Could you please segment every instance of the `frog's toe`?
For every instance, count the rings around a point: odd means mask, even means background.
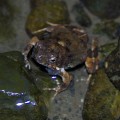
[[[60,88],[58,87],[54,87],[56,88],[43,88],[43,90],[54,91],[55,91],[55,94],[53,95],[52,100],[54,100],[57,95],[58,95],[59,91]]]
[[[89,74],[87,78],[86,83],[87,84],[90,82],[92,75],[93,74]]]
[[[66,86],[63,82],[63,84],[56,86],[58,87],[52,88],[43,88],[43,90],[54,91],[55,91],[55,93],[53,97],[51,98],[53,99],[61,92],[65,90],[65,88],[66,90],[68,86]]]
[[[43,90],[54,91],[56,91],[56,88],[43,88]]]
[[[29,69],[30,71],[31,67],[31,66],[29,62],[28,61],[25,63],[25,67]]]

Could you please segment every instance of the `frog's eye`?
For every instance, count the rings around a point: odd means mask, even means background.
[[[57,58],[54,57],[50,58],[50,62],[52,62],[52,63],[56,61],[56,59]]]

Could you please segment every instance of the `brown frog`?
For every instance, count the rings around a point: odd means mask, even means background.
[[[61,85],[57,80],[57,87],[55,88],[46,88],[43,90],[52,90],[56,91],[55,95],[65,90],[69,85],[72,79],[72,75],[65,70],[65,69],[72,68],[78,65],[79,64],[85,63],[87,69],[90,74],[94,73],[98,68],[98,48],[96,43],[93,39],[92,47],[90,48],[88,48],[88,36],[86,32],[81,27],[77,27],[72,25],[62,25],[50,23],[49,24],[48,22],[49,26],[40,30],[33,32],[36,33],[41,32],[41,37],[34,36],[31,40],[27,45],[23,53],[25,62],[25,66],[29,68],[30,70],[30,64],[28,60],[28,55],[32,49],[32,56],[37,63],[44,66],[48,68],[48,70],[51,69],[54,71],[53,74],[57,74],[57,75],[61,76],[63,82]]]

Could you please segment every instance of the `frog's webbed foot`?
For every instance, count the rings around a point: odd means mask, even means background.
[[[63,91],[67,89],[73,77],[72,76],[72,75],[65,71],[64,68],[58,68],[58,67],[55,69],[60,70],[60,74],[59,74],[61,77],[63,82],[62,83],[61,85],[60,83],[57,79],[55,80],[57,85],[57,87],[53,88],[44,88],[43,90],[55,91],[55,93],[53,97],[53,99],[54,99],[56,95]]]
[[[25,67],[29,69],[31,69],[31,66],[29,61],[27,59],[25,62]]]
[[[58,95],[56,94],[59,94],[61,90],[61,86],[59,81],[57,79],[55,80],[57,87],[53,88],[45,88],[42,90],[55,91],[55,93],[53,97],[52,98],[52,99],[56,98],[54,97]]]
[[[25,52],[25,50],[22,54],[24,57],[25,68],[26,68],[30,69],[31,67],[27,57],[28,53]]]
[[[28,55],[33,46],[35,46],[36,42],[40,41],[39,40],[37,37],[33,37],[29,43],[27,45],[22,53],[22,54],[24,57],[25,67],[29,69],[31,68],[28,58]]]

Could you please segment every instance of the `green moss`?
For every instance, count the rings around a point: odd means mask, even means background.
[[[99,56],[100,54],[100,59],[102,60],[106,59],[107,56],[116,48],[117,44],[118,43],[110,43],[108,44],[107,44],[100,46],[100,52]]]
[[[84,106],[83,112],[83,116],[84,120],[113,120],[119,116],[120,114],[119,112],[113,112],[119,110],[120,96],[120,92],[116,97],[116,93],[118,92],[116,89],[109,80],[103,69],[100,69],[91,79],[90,84],[88,90],[86,94]]]
[[[32,5],[33,3],[32,8],[33,8],[29,16],[28,17],[26,24],[26,29],[33,32],[46,26],[46,22],[48,21],[54,23],[68,23],[69,21],[69,17],[66,5],[64,2],[56,0],[32,0]]]
[[[120,117],[120,92],[118,91],[116,91],[115,98],[111,107],[111,112],[113,116],[115,116],[116,119]]]
[[[93,28],[93,33],[97,34],[106,35],[109,37],[113,37],[113,33],[114,33],[118,25],[118,23],[117,23],[112,20],[104,20],[103,22],[99,23],[96,24],[94,30]]]

